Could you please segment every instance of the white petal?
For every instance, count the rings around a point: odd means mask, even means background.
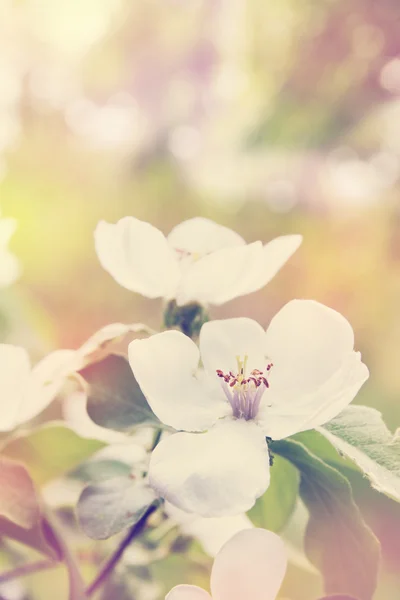
[[[240,532],[227,542],[215,559],[211,576],[211,591],[213,600],[275,600],[284,577],[286,571],[287,559],[284,545],[282,541],[275,533],[262,529],[252,529]]]
[[[165,600],[212,600],[210,595],[206,591],[201,588],[197,586],[188,585],[184,584],[185,585],[179,585],[175,587],[169,592],[165,598]]]
[[[23,423],[34,417],[44,410],[52,401],[60,390],[64,383],[65,377],[69,372],[69,367],[75,356],[75,352],[71,350],[58,350],[48,355],[35,365],[27,382],[23,400],[20,406],[17,417],[19,423]]]
[[[218,424],[206,433],[200,434],[179,433],[172,435],[161,442],[152,453],[149,469],[149,479],[151,484],[162,497],[183,510],[207,517],[218,517],[237,514],[245,512],[253,506],[257,498],[267,489],[269,482],[269,456],[263,433],[253,422],[241,420],[235,421],[228,420]]]
[[[353,331],[347,320],[337,312],[317,302],[309,300],[293,300],[284,306],[272,320],[266,332],[266,352],[273,362],[274,366],[271,372],[271,390],[273,385],[286,389],[292,389],[298,395],[312,390],[323,383],[336,372],[346,356],[353,351],[354,341]]]
[[[193,254],[205,255],[220,249],[224,248],[237,246],[246,244],[241,236],[230,229],[220,225],[211,220],[201,217],[197,217],[185,221],[173,228],[167,239],[171,246],[175,249],[184,251]]]
[[[278,439],[302,430],[311,428],[332,418],[350,402],[368,376],[368,370],[360,361],[360,356],[353,352],[354,338],[353,330],[345,318],[335,311],[317,302],[305,300],[294,300],[286,305],[272,320],[266,334],[266,347],[268,356],[274,365],[269,375],[270,388],[264,395],[260,409],[259,418],[266,434],[274,439]]]
[[[197,377],[199,358],[199,350],[193,341],[182,333],[175,331],[166,331],[148,338],[131,342],[129,346],[129,361],[134,374],[153,411],[161,421],[172,427],[189,431],[201,431],[211,426],[219,418],[230,413],[230,407],[223,394],[222,390],[218,385],[216,389],[218,393],[214,394],[212,389],[207,388],[202,378]]]
[[[180,278],[180,271],[178,262],[165,237],[158,229],[147,223],[131,217],[125,217],[116,224],[111,224],[101,221],[95,231],[95,244],[97,255],[104,269],[109,272],[119,284],[130,290],[151,298],[173,296]]]
[[[28,355],[24,348],[6,344],[0,344],[0,431],[11,431],[17,424],[17,415],[21,405],[25,388],[30,374],[30,361]]]
[[[218,250],[196,261],[185,271],[177,296],[178,305],[194,301],[219,305],[242,295],[248,293],[248,280],[253,281],[254,275],[261,267],[263,263],[263,248],[261,242],[255,242],[251,244]]]
[[[327,382],[309,393],[295,397],[284,396],[269,408],[265,405],[261,407],[258,420],[266,435],[274,439],[281,439],[302,431],[312,429],[329,421],[339,414],[342,410],[352,402],[361,387],[369,377],[368,368],[361,361],[360,353],[352,352],[344,360],[343,364]]]
[[[119,323],[112,323],[107,325],[106,325],[93,334],[79,349],[79,355],[86,356],[93,353],[103,347],[107,344],[124,336],[129,333],[144,333],[151,334],[156,332],[142,323],[127,324]]]
[[[211,321],[204,324],[200,333],[200,352],[205,369],[211,376],[216,376],[216,370],[220,368],[225,374],[231,371],[236,374],[238,370],[236,356],[243,360],[247,355],[247,374],[255,368],[262,370],[265,366],[265,331],[257,322],[248,318],[235,318],[231,319]]]
[[[241,295],[252,293],[264,287],[278,272],[285,264],[298,248],[302,241],[302,235],[288,235],[276,238],[264,245],[261,260],[251,272],[249,269],[249,277],[243,283]]]

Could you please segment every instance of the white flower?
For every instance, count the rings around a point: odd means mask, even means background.
[[[360,353],[354,351],[354,333],[348,321],[337,312],[317,302],[306,300],[295,300],[288,303],[272,320],[266,332],[258,323],[246,318],[231,319],[206,323],[200,333],[200,352],[193,341],[178,331],[167,331],[142,340],[134,340],[129,347],[129,359],[134,374],[151,407],[160,420],[179,432],[163,439],[152,453],[149,469],[150,483],[160,495],[183,510],[209,517],[239,514],[248,510],[269,485],[269,456],[265,437],[280,439],[328,422],[350,403],[368,377],[368,369],[361,361]],[[200,356],[204,368],[199,368]]]
[[[264,245],[259,241],[248,244],[236,233],[207,219],[195,218],[183,222],[174,228],[166,238],[161,231],[149,224],[132,217],[126,217],[112,225],[101,220],[95,231],[95,246],[101,264],[119,284],[128,289],[150,298],[176,299],[179,306],[194,301],[219,305],[237,297],[259,290],[269,282],[300,245],[301,235],[291,235],[279,237]]]
[[[19,425],[35,417],[47,407],[61,388],[64,380],[57,376],[60,366],[64,363],[70,352],[61,350],[48,355],[32,368],[28,354],[24,348],[6,344],[0,344],[0,432],[10,431]]]
[[[19,260],[9,251],[8,246],[9,242],[16,228],[16,221],[11,218],[0,218],[0,287],[3,288],[12,284],[20,275],[21,270]]]
[[[284,544],[276,534],[263,529],[250,529],[239,532],[225,544],[215,558],[210,579],[211,596],[201,588],[191,585],[179,585],[173,588],[167,596],[165,600],[275,600],[281,586],[286,571],[287,559]]]

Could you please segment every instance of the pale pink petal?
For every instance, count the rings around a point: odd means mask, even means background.
[[[287,559],[285,548],[283,542],[275,533],[262,529],[251,529],[238,533],[223,546],[215,559],[211,576],[211,591],[213,600],[275,600],[284,577],[286,571]]]
[[[165,598],[165,600],[212,600],[210,595],[204,590],[196,586],[190,585],[178,585],[169,592]]]

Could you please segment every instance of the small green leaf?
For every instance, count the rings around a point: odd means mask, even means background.
[[[128,477],[132,471],[132,467],[126,463],[117,460],[103,459],[85,463],[81,465],[69,476],[73,478],[85,482],[101,482],[116,477]]]
[[[347,593],[365,600],[371,600],[376,587],[380,553],[379,544],[374,535],[364,521],[358,508],[354,502],[348,480],[335,469],[325,463],[299,443],[288,439],[271,443],[272,450],[290,460],[300,470],[300,495],[309,510],[310,516],[305,535],[305,551],[310,560],[323,574],[326,593]]]
[[[139,521],[148,508],[155,500],[154,492],[145,484],[128,477],[118,477],[94,485],[90,485],[83,490],[77,506],[79,522],[85,533],[93,539],[106,539]]]
[[[271,468],[271,479],[270,484],[267,490],[256,502],[254,506],[247,514],[255,526],[276,532],[280,531],[285,525],[289,519],[294,509],[298,493],[299,483],[299,477],[298,470],[287,460],[279,456],[275,456],[273,465]]]
[[[125,431],[140,425],[153,425],[162,426],[152,411],[139,386],[126,359],[121,355],[111,354],[104,359],[83,369],[80,374],[88,385],[87,394],[88,398],[87,409],[89,415],[95,423],[103,427]]]
[[[19,435],[8,442],[2,449],[3,454],[26,465],[32,478],[36,484],[41,485],[70,471],[98,450],[106,446],[103,442],[81,438],[73,431],[61,423],[54,422],[45,425],[33,431]]]
[[[382,419],[381,413],[375,409],[363,406],[351,405],[334,419],[317,430],[332,443],[338,451],[352,460],[362,472],[366,474],[374,488],[400,502],[400,435],[393,435],[387,428]]]

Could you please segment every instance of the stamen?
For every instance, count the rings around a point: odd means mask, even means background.
[[[222,379],[221,384],[225,394],[232,407],[233,416],[237,418],[243,418],[247,420],[253,419],[257,416],[261,400],[265,390],[269,388],[269,384],[267,376],[274,364],[268,363],[263,371],[256,369],[252,370],[249,377],[246,378],[246,371],[248,358],[247,354],[242,360],[240,356],[236,356],[238,371],[237,375],[230,371],[226,374],[220,369],[216,370],[216,375]]]

